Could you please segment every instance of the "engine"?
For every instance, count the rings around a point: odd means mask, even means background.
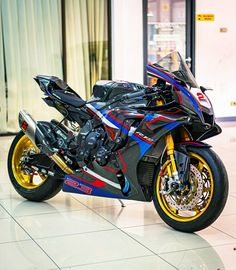
[[[106,133],[102,127],[97,127],[99,128],[92,129],[92,125],[90,121],[88,121],[85,126],[81,129],[79,134],[77,138],[77,146],[78,146],[76,155],[76,159],[79,165],[82,166],[86,163],[96,160],[99,165],[103,166],[107,164],[111,152],[109,148],[109,147],[104,145],[104,143],[106,139]]]
[[[59,149],[67,163],[76,167],[76,163],[81,167],[94,160],[96,160],[99,165],[104,166],[107,164],[111,153],[110,147],[104,144],[107,136],[105,130],[101,127],[93,128],[91,120],[87,122],[80,130],[78,134],[71,131],[62,125],[57,122],[51,122],[51,128],[47,130],[47,135],[52,147]]]

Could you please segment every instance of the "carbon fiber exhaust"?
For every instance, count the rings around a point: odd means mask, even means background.
[[[39,150],[45,154],[50,158],[67,174],[73,174],[73,171],[65,162],[54,150],[50,143],[49,135],[51,131],[49,126],[48,125],[48,129],[42,123],[38,122],[35,121],[26,111],[22,110],[19,114],[19,124],[21,129],[32,142]]]

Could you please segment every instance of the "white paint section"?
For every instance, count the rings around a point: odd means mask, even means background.
[[[139,83],[143,83],[143,11],[142,0],[112,0],[112,80],[125,80]]]
[[[91,170],[85,166],[83,168],[84,171],[100,180],[118,189],[121,189],[121,186],[120,185],[113,182],[99,175]]]
[[[209,109],[212,107],[211,103],[209,101],[208,97],[205,95],[204,94],[199,88],[191,88],[191,93],[198,101],[201,105]]]
[[[103,123],[110,127],[116,129],[120,129],[104,117],[102,113],[100,112],[94,107],[90,104],[86,104],[87,107],[91,110],[101,119]]]
[[[215,91],[206,91],[213,104],[214,110],[217,117],[221,117],[236,116],[236,106],[231,106],[230,103],[236,101],[236,67],[235,69],[236,61],[236,26],[235,0],[215,0],[214,2],[211,0],[207,0],[201,1],[196,1],[197,5],[196,14],[215,14],[215,21],[206,22],[202,21],[196,21],[196,76],[200,85],[213,88]],[[227,32],[220,32],[220,28],[227,28]]]

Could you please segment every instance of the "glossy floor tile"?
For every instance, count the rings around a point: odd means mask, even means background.
[[[24,270],[28,269],[33,270],[33,269],[42,270],[49,270],[58,269],[57,265],[51,260],[45,252],[41,250],[41,249],[36,243],[31,240],[27,240],[29,241],[24,241],[0,244],[0,270]]]
[[[78,211],[73,211],[69,212],[55,213],[40,215],[24,216],[16,219],[21,226],[34,238],[38,238],[51,237],[69,234],[75,234],[89,232],[116,229],[113,225],[94,213],[90,210],[82,210]]]
[[[216,222],[212,224],[213,227],[221,231],[225,232],[229,235],[235,238],[236,240],[236,213],[235,215],[221,216],[220,216]]]
[[[162,223],[163,222],[157,213],[154,207],[153,203],[137,203],[139,204],[134,204],[128,205],[125,207],[120,207],[120,205],[102,208],[97,208],[96,207],[95,212],[102,216],[113,224],[120,228],[145,225],[158,223]]]
[[[5,209],[13,216],[17,217],[22,216],[42,214],[57,212],[71,211],[78,210],[86,209],[86,207],[76,200],[69,195],[68,195],[64,193],[60,193],[52,199],[45,202],[40,202],[42,203],[28,201],[25,199],[21,197],[12,198],[4,199],[0,200],[0,205]]]
[[[114,199],[99,197],[88,196],[79,194],[71,194],[71,196],[83,204],[92,209],[108,207],[113,206],[119,206],[121,205],[119,201]],[[129,200],[123,200],[123,203],[126,205],[135,204],[139,203],[137,201]]]
[[[148,255],[152,255],[153,253],[132,239],[122,232],[118,230],[108,230],[110,231],[105,231],[81,234],[59,237],[43,239],[36,240],[39,244],[46,252],[60,267],[64,267],[96,263],[101,262],[143,256]]]
[[[5,211],[6,210],[2,208],[0,204],[0,219],[5,218],[9,218],[10,217],[9,214]]]
[[[84,266],[80,266],[69,268],[61,268],[64,270],[70,270],[68,269],[75,270],[122,270],[153,270],[172,270],[177,269],[164,261],[164,260],[157,256],[151,256],[153,255],[149,256],[143,256],[143,257],[120,260],[102,263],[86,265]]]
[[[229,197],[225,208],[218,220],[208,228],[194,234],[188,234],[175,231],[163,223],[156,212],[152,203],[144,203],[133,201],[124,201],[126,207],[122,208],[118,200],[72,194],[60,193],[55,197],[43,203],[36,203],[27,201],[17,194],[9,180],[6,161],[8,150],[13,137],[0,137],[0,266],[0,270],[37,269],[108,270],[141,270],[145,269],[152,270],[171,270],[175,269],[192,270],[232,270],[236,268],[236,124],[223,123],[223,131],[220,135],[207,140],[223,161],[227,169],[229,180]]]
[[[188,269],[195,270],[203,269],[216,270],[235,270],[236,260],[236,241],[235,244],[225,245],[200,249],[196,249],[185,251],[174,252],[165,254],[161,254],[160,257],[164,259],[165,261],[170,263],[178,269],[181,270],[190,270]]]
[[[122,229],[125,232],[140,243],[148,248],[158,254],[169,252],[172,252],[180,250],[185,250],[218,245],[232,243],[236,242],[234,238],[223,233],[211,227],[204,230],[195,234],[191,234],[179,232],[169,228],[167,225],[161,224],[157,224],[153,225],[142,226]]]

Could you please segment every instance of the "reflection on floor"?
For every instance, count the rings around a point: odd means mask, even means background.
[[[7,154],[12,137],[0,137],[0,269],[4,270],[25,269],[60,269],[103,270],[107,269],[120,270],[133,269],[137,270],[178,269],[228,269],[236,269],[236,141],[236,124],[223,124],[223,134],[207,141],[221,157],[225,164],[228,172],[230,183],[230,193],[226,208],[218,220],[210,227],[195,234],[187,234],[174,231],[162,222],[151,203],[125,202],[127,207],[121,208],[117,200],[98,198],[61,193],[54,198],[44,203],[33,203],[25,200],[18,195],[10,185],[6,167]]]

